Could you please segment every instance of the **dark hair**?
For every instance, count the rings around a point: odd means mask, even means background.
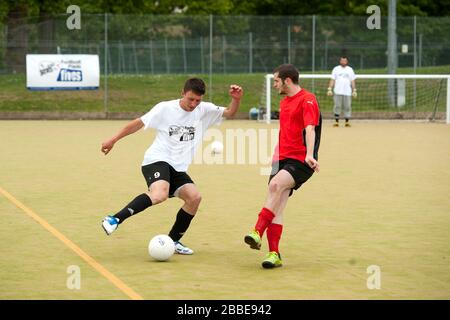
[[[204,95],[206,91],[206,87],[204,81],[198,78],[191,78],[187,80],[186,81],[184,85],[184,93],[191,91],[199,95]]]
[[[344,55],[343,55],[339,57],[341,58],[339,59],[347,59],[348,61],[348,57]]]
[[[295,67],[294,65],[290,64],[283,64],[274,69],[273,73],[278,73],[278,77],[282,79],[283,81],[287,78],[290,78],[294,84],[298,84],[299,76],[299,72]]]

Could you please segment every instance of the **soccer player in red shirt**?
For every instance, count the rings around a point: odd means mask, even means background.
[[[279,250],[279,243],[283,227],[283,212],[289,198],[295,189],[296,190],[312,176],[314,172],[319,172],[318,151],[320,142],[322,118],[315,95],[300,87],[298,82],[299,76],[298,70],[292,64],[282,64],[274,70],[274,86],[280,94],[286,96],[280,103],[280,122],[279,141],[274,153],[272,163],[272,171],[269,179],[268,192],[264,206],[259,214],[254,230],[244,237],[244,241],[253,249],[260,250],[263,235],[267,228],[267,237],[269,248],[269,253],[262,263],[263,268],[271,268],[283,266]]]

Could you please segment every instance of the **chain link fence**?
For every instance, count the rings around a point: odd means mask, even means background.
[[[107,59],[109,73],[116,74],[215,73],[269,73],[277,64],[292,62],[302,71],[327,71],[336,64],[339,56],[343,54],[348,56],[355,69],[386,68],[387,30],[387,18],[381,17],[381,29],[369,30],[366,25],[367,17],[295,16],[197,16],[172,15],[154,16],[81,14],[81,30],[67,30],[66,15],[49,18],[37,17],[7,20],[0,28],[0,69],[1,73],[21,72],[25,71],[25,54],[30,53],[95,53],[99,55],[104,67]],[[450,17],[435,18],[423,17],[397,17],[397,23],[399,67],[413,67],[415,59],[417,67],[445,65],[450,65]]]
[[[81,13],[81,30],[69,30],[66,24],[69,15],[7,19],[0,26],[0,74],[25,76],[25,54],[99,54],[102,79],[102,87],[98,93],[33,93],[32,97],[24,92],[20,94],[23,99],[39,99],[38,107],[51,100],[51,108],[65,111],[68,107],[91,111],[137,111],[136,105],[154,103],[152,99],[139,100],[143,93],[131,85],[120,91],[120,85],[122,76],[145,75],[157,75],[169,80],[180,75],[202,75],[209,86],[208,99],[220,103],[227,101],[225,82],[239,75],[247,78],[236,78],[247,87],[248,104],[243,110],[262,104],[264,79],[263,74],[271,73],[274,67],[282,63],[294,63],[302,73],[328,73],[336,65],[341,54],[348,56],[350,64],[358,73],[387,73],[387,17],[381,17],[381,28],[372,30],[367,27],[367,16],[338,17],[334,16],[283,16],[137,15],[87,14]],[[450,17],[397,17],[398,67],[412,69],[437,66],[450,66]],[[16,110],[17,106],[13,97],[4,96],[0,107],[6,110]],[[153,96],[156,100],[174,95],[173,88],[159,88],[164,94]],[[69,99],[77,99],[82,104],[73,104]],[[177,91],[183,81],[177,78]],[[107,77],[112,79],[105,86]]]

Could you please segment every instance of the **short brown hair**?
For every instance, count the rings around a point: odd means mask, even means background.
[[[299,80],[299,72],[295,67],[294,65],[290,64],[282,64],[274,69],[273,73],[278,73],[278,77],[282,79],[283,81],[287,78],[291,79],[294,84],[298,84]]]
[[[184,90],[183,88],[184,93],[191,91],[199,95],[204,95],[206,91],[206,86],[204,82],[204,81],[198,78],[191,78],[187,80],[186,81],[184,85]]]

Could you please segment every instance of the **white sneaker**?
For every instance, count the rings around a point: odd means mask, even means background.
[[[193,250],[183,245],[181,242],[177,241],[175,243],[174,241],[175,247],[175,252],[179,254],[187,255],[191,255],[195,252]]]
[[[107,235],[109,235],[115,231],[118,227],[119,223],[119,219],[116,218],[111,216],[108,216],[103,219],[102,226]]]

